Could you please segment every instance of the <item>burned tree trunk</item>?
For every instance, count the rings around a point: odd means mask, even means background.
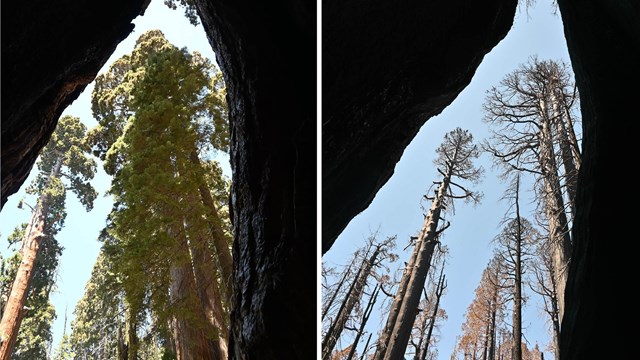
[[[361,297],[368,278],[371,273],[372,268],[380,252],[381,245],[377,245],[369,259],[365,258],[357,275],[349,291],[346,295],[342,305],[335,319],[324,337],[322,345],[322,358],[326,360],[330,359],[333,350],[355,305]]]
[[[374,305],[377,299],[378,294],[380,285],[376,284],[367,304],[367,305],[364,311],[362,320],[352,346],[346,360],[351,360],[355,354],[355,350],[362,335],[364,331],[364,328],[366,324],[373,309],[373,305]],[[366,351],[366,344],[365,349]]]
[[[388,323],[392,316],[396,317],[391,332],[382,336],[387,342],[378,348],[375,358],[387,360],[400,359],[405,353],[418,310],[418,306],[436,244],[438,243],[438,234],[445,229],[438,230],[439,221],[449,199],[469,198],[478,201],[477,194],[468,190],[453,181],[454,177],[476,183],[480,178],[483,170],[474,166],[472,161],[480,155],[477,146],[473,144],[473,136],[467,131],[457,128],[445,135],[444,141],[437,150],[438,156],[434,163],[446,170],[437,170],[442,174],[443,178],[441,182],[436,182],[438,188],[433,198],[425,197],[433,201],[416,241],[414,253],[415,260],[410,272],[406,286],[405,292],[402,297],[397,315],[391,313]],[[450,187],[455,187],[464,191],[463,195],[454,195]]]

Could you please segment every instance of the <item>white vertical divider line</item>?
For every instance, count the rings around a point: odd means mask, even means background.
[[[316,185],[316,201],[317,253],[317,271],[316,278],[317,300],[316,316],[317,318],[317,340],[316,345],[317,359],[321,359],[321,329],[322,325],[321,318],[321,306],[322,302],[321,287],[322,260],[321,256],[322,232],[322,200],[322,130],[321,126],[322,122],[322,0],[316,0],[316,99],[316,110],[317,114],[316,123],[316,134],[317,138],[316,147],[316,172],[317,176]]]

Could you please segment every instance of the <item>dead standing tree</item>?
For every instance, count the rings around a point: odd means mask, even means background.
[[[413,360],[425,360],[428,354],[433,353],[432,349],[434,344],[434,330],[438,321],[447,317],[446,313],[440,306],[441,299],[447,286],[446,279],[444,272],[445,258],[446,251],[439,253],[441,261],[437,261],[431,270],[435,270],[439,267],[439,273],[437,282],[434,282],[429,291],[425,291],[425,298],[421,304],[421,313],[414,325],[414,333],[410,342],[415,349]],[[431,276],[436,276],[433,271]]]
[[[322,345],[322,359],[326,360],[330,359],[335,346],[343,331],[347,322],[357,303],[359,303],[363,294],[369,278],[373,273],[373,269],[378,266],[381,262],[388,258],[394,259],[395,255],[389,252],[395,245],[395,237],[390,237],[382,242],[376,242],[375,235],[368,239],[367,249],[364,254],[361,265],[348,290],[344,297],[340,307],[323,338]]]
[[[522,318],[523,294],[522,288],[525,270],[525,266],[531,261],[531,249],[540,236],[530,222],[520,215],[520,174],[515,174],[514,178],[508,189],[505,197],[511,202],[511,206],[514,216],[505,218],[505,225],[502,231],[495,239],[497,243],[496,254],[502,264],[501,286],[509,292],[509,298],[513,300],[512,331],[513,339],[512,360],[523,360],[522,345]]]
[[[464,199],[478,202],[481,195],[471,191],[456,182],[460,180],[475,183],[480,180],[483,170],[472,163],[480,154],[478,146],[473,143],[473,137],[468,131],[457,128],[445,135],[444,141],[436,151],[438,156],[434,162],[439,173],[443,176],[441,181],[435,182],[437,189],[434,197],[425,196],[432,204],[416,240],[413,253],[410,262],[410,268],[406,271],[393,304],[384,330],[380,338],[374,359],[381,360],[390,360],[401,359],[405,353],[418,310],[418,306],[439,234],[448,226],[438,229],[443,211],[456,199]],[[462,195],[456,192],[462,190]]]
[[[504,165],[507,172],[524,172],[533,174],[536,179],[536,194],[547,218],[554,259],[554,270],[558,288],[560,312],[562,316],[564,305],[563,296],[572,245],[571,241],[567,208],[572,210],[576,184],[576,176],[580,163],[580,153],[578,141],[574,130],[575,118],[571,113],[577,102],[577,95],[570,81],[567,66],[561,63],[552,61],[539,61],[534,57],[531,61],[505,77],[498,87],[494,87],[488,91],[484,105],[485,121],[491,125],[493,134],[490,141],[485,144],[485,149],[495,157],[497,163]],[[566,190],[566,201],[563,191],[563,183]],[[562,163],[562,171],[558,163]]]
[[[536,248],[536,258],[531,267],[533,275],[533,279],[529,284],[530,289],[542,297],[544,306],[544,311],[549,317],[551,323],[553,334],[553,347],[556,359],[560,359],[559,347],[560,321],[558,307],[558,295],[556,287],[556,280],[554,274],[553,258],[549,244],[546,242],[540,242]]]

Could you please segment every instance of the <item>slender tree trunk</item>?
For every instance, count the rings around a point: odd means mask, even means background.
[[[349,274],[353,264],[353,260],[347,268],[338,284],[337,288],[336,289],[333,293],[322,313],[322,319],[324,319],[336,298],[339,291],[344,283],[346,279]]]
[[[567,133],[570,145],[572,150],[574,162],[579,170],[581,163],[581,152],[580,148],[575,131],[573,120],[570,111],[570,105],[566,102],[566,97],[563,93],[562,97],[563,111],[566,122]]]
[[[360,325],[352,346],[346,360],[351,360],[355,353],[356,348],[364,330],[364,329],[377,298],[379,290],[379,284],[376,284],[365,309],[363,314],[363,318]]]
[[[488,356],[489,340],[490,327],[490,323],[487,323],[485,329],[485,334],[483,347],[483,351],[482,360],[487,360]]]
[[[549,264],[548,261],[545,265],[549,274],[549,278],[551,283],[551,288],[550,286],[551,293],[549,299],[550,306],[550,310],[549,314],[552,322],[553,332],[553,337],[555,358],[558,360],[560,359],[560,322],[558,306],[558,296],[556,288],[556,282],[555,275],[553,271],[553,264]],[[552,261],[552,258],[547,260]]]
[[[20,251],[21,255],[21,261],[19,266],[7,301],[5,305],[0,325],[0,360],[9,360],[13,352],[18,333],[24,313],[23,308],[26,301],[31,280],[35,271],[36,263],[40,248],[41,241],[46,235],[46,218],[49,208],[49,196],[45,190],[40,197],[34,210],[29,224],[26,230]],[[63,156],[59,155],[51,171],[45,188],[49,188],[52,183],[53,179],[59,177],[63,161]]]
[[[523,238],[519,204],[519,177],[516,190],[515,195],[516,222],[517,223],[514,260],[515,264],[514,298],[513,321],[513,337],[514,341],[513,348],[513,360],[522,360],[522,278],[522,249],[521,247]]]
[[[415,353],[413,359],[416,360],[420,360],[422,356],[422,352],[425,334],[426,334],[427,326],[427,318],[424,318],[424,320],[420,325],[420,329],[419,337],[418,335],[419,340],[417,345],[412,343],[415,347]]]
[[[324,360],[330,359],[331,354],[340,335],[355,305],[360,299],[368,277],[380,251],[381,245],[377,245],[370,259],[364,259],[358,275],[354,280],[352,287],[347,295],[343,304],[334,322],[333,322],[323,340],[322,349],[322,356]]]
[[[231,282],[233,271],[233,262],[227,239],[222,228],[219,214],[210,191],[206,185],[204,179],[200,179],[199,192],[203,203],[209,211],[208,218],[212,232],[213,243],[221,270],[223,281],[225,297],[226,302],[230,305],[232,294],[232,289]],[[190,161],[200,169],[203,168],[197,154],[196,150],[192,150],[190,154]]]
[[[440,273],[439,280],[436,289],[436,293],[434,308],[433,312],[431,315],[430,322],[427,334],[424,348],[422,351],[422,355],[421,360],[425,360],[429,349],[430,344],[438,313],[440,300],[446,286],[445,283],[445,276],[443,272],[444,266],[444,261]]]
[[[545,212],[548,220],[550,241],[553,249],[554,269],[558,287],[558,301],[560,317],[561,319],[564,312],[564,293],[567,277],[567,273],[570,257],[572,247],[564,205],[553,148],[552,136],[549,121],[545,108],[547,105],[545,101],[541,101],[543,117],[540,135],[540,166],[543,174],[544,192]]]
[[[490,314],[491,322],[491,328],[490,335],[491,339],[490,341],[488,359],[491,360],[495,360],[496,346],[496,327],[495,327],[497,311],[497,290],[495,290],[492,300],[491,315]]]
[[[359,360],[364,360],[365,355],[366,357],[367,349],[368,348],[372,335],[372,333],[370,333],[368,337],[364,347],[363,350],[362,354]]]
[[[451,170],[449,170],[440,185],[436,196],[433,201],[429,213],[426,218],[422,229],[418,237],[419,238],[420,248],[416,247],[415,251],[419,251],[415,261],[415,266],[410,276],[400,309],[391,334],[388,343],[384,356],[384,360],[392,360],[401,359],[405,352],[410,337],[411,329],[417,314],[417,310],[422,291],[430,265],[431,260],[437,241],[437,229],[442,209],[444,205],[446,191],[449,185],[451,178]]]

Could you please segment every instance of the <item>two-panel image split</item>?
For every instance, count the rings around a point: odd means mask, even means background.
[[[630,332],[626,327],[636,302],[631,290],[635,252],[629,250],[633,231],[629,208],[636,132],[632,130],[640,79],[640,5],[631,2],[581,1],[452,0],[368,1],[140,0],[33,2],[10,0],[2,5],[0,280],[0,360],[289,360],[525,360],[634,359]]]

